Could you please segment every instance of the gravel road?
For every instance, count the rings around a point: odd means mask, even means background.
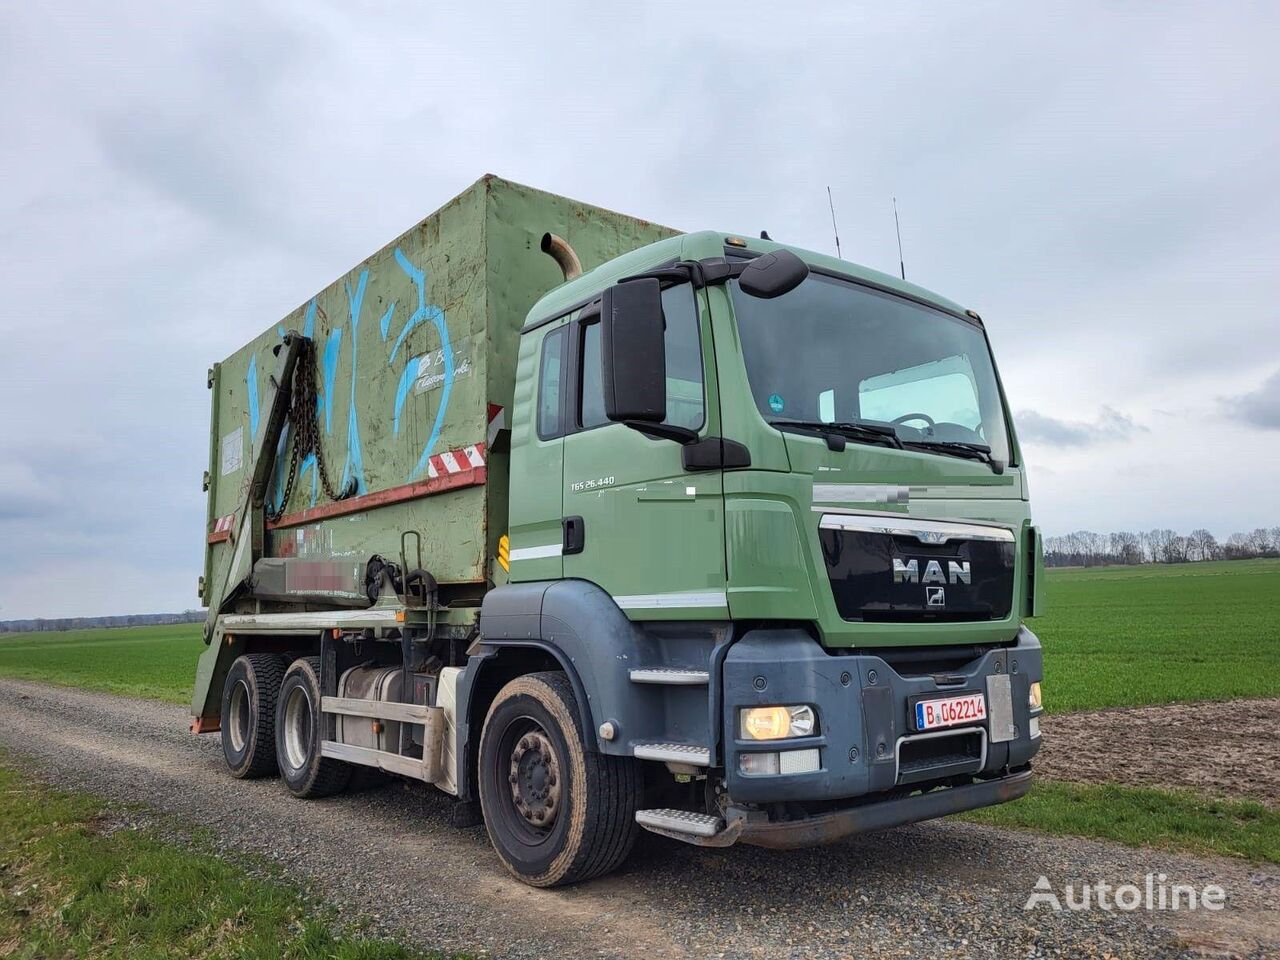
[[[455,830],[447,825],[445,796],[426,787],[397,784],[323,801],[295,801],[277,781],[237,782],[225,772],[217,736],[193,737],[183,707],[0,679],[0,745],[47,781],[119,801],[142,803],[183,823],[211,829],[227,856],[264,855],[345,909],[359,911],[379,932],[429,948],[513,957],[957,957],[1081,957],[1280,956],[1280,871],[1233,862],[1164,855],[1078,839],[1057,839],[954,822],[934,822],[805,851],[775,852],[747,847],[708,851],[647,835],[630,862],[615,876],[564,891],[538,891],[507,878],[490,852],[483,829]],[[1045,874],[1061,897],[1065,883],[1140,883],[1148,872],[1165,873],[1171,882],[1222,885],[1229,899],[1225,911],[1192,913],[1022,910],[1039,876]]]

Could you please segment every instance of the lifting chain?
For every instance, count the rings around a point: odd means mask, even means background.
[[[287,416],[294,433],[286,484],[283,495],[275,509],[266,508],[266,518],[272,522],[279,520],[283,515],[292,493],[300,460],[311,453],[315,454],[317,472],[324,492],[330,500],[338,501],[352,496],[357,491],[354,476],[343,490],[336,492],[330,480],[321,446],[321,436],[317,421],[317,374],[314,343],[310,338],[300,337],[299,349],[291,380],[290,408]]]

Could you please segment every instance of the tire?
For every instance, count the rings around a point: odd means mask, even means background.
[[[290,792],[301,798],[316,798],[333,795],[343,790],[351,778],[352,766],[344,762],[321,756],[321,744],[324,739],[324,718],[320,711],[321,696],[319,679],[320,661],[318,656],[296,659],[286,671],[280,691],[275,730],[275,752],[281,777]]]
[[[286,667],[285,659],[273,654],[250,654],[238,657],[232,664],[223,687],[220,716],[221,739],[226,763],[233,777],[245,779],[274,776],[278,770],[274,743],[277,702]]]
[[[538,887],[553,887],[595,878],[616,869],[629,855],[639,831],[634,818],[642,799],[642,774],[637,760],[586,751],[572,687],[563,672],[542,672],[519,677],[502,688],[489,709],[481,736],[479,763],[479,791],[484,820],[491,843],[507,870],[523,882]]]

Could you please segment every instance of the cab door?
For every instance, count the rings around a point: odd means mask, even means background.
[[[570,431],[564,439],[563,576],[591,581],[609,592],[631,619],[721,619],[727,617],[722,470],[686,470],[682,460],[683,446],[671,440],[651,438],[605,417],[601,367],[601,327],[598,313],[587,308],[571,324],[573,387],[570,391]],[[697,431],[700,437],[720,436],[710,321],[705,295],[684,282],[662,292],[662,304],[666,323],[667,423]]]
[[[565,317],[522,339],[518,366],[511,449],[510,503],[510,577],[513,582],[560,579],[563,575],[562,546],[563,446],[567,423],[571,324]]]

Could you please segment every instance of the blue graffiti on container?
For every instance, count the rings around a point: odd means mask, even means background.
[[[323,396],[317,400],[323,406],[326,433],[332,433],[333,389],[341,346],[342,334],[342,327],[340,326],[328,334],[323,359],[323,379],[324,383]]]
[[[450,397],[454,371],[452,350],[444,314],[440,307],[425,302],[425,273],[413,265],[398,247],[394,251],[395,259],[403,271],[413,282],[417,290],[418,306],[397,338],[390,357],[392,363],[408,333],[418,325],[429,320],[434,323],[440,339],[444,370],[442,389],[439,405],[430,435],[409,478],[413,480],[419,477],[427,467],[429,458],[439,439],[446,415]],[[411,362],[409,369],[416,370],[418,365]]]
[[[347,488],[351,480],[355,480],[357,494],[363,494],[366,488],[356,406],[356,392],[358,357],[358,333],[361,309],[369,275],[367,269],[361,271],[354,293],[349,282],[345,286],[350,307],[352,355],[348,425],[348,450],[342,478],[342,488]]]
[[[390,324],[395,307],[394,301],[387,309],[380,320],[380,328],[381,338],[384,344],[388,337]]]
[[[251,354],[249,359],[246,377],[246,385],[250,424],[250,447],[251,451],[257,434],[259,419],[259,401],[257,381],[257,371],[256,354]]]
[[[424,354],[410,358],[398,382],[393,419],[393,435],[399,435],[401,413],[410,388],[421,373]]]

